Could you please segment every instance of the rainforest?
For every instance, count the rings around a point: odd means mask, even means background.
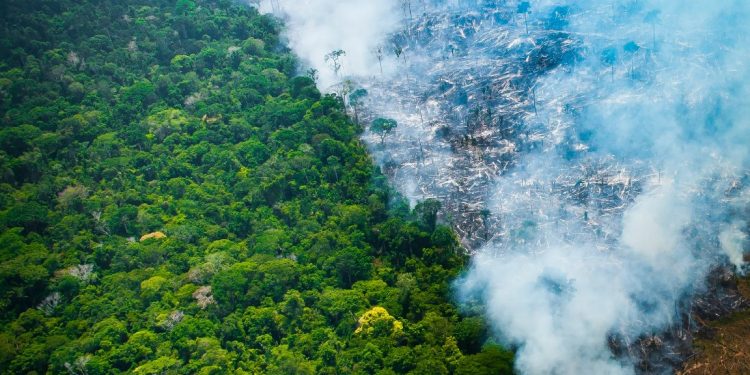
[[[0,3],[0,374],[554,374],[750,374],[750,281],[745,275],[750,257],[750,75],[750,6],[742,1],[596,0],[5,0]]]

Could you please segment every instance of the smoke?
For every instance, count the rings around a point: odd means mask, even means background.
[[[747,234],[743,232],[743,228],[747,227],[746,223],[742,221],[738,221],[726,226],[719,234],[719,239],[722,249],[727,255],[731,263],[737,267],[741,267],[744,262],[744,249],[747,248]]]
[[[366,132],[363,137],[388,176],[411,200],[435,197],[444,201],[444,215],[475,254],[469,271],[455,284],[462,303],[482,305],[499,337],[517,349],[517,369],[523,374],[634,374],[638,353],[631,352],[631,343],[681,324],[685,303],[703,291],[707,273],[718,264],[731,264],[742,273],[748,246],[747,212],[750,205],[750,80],[747,62],[750,57],[750,2],[740,0],[712,1],[643,0],[587,1],[557,0],[519,1],[410,1],[411,13],[394,1],[281,1],[276,10],[286,17],[291,47],[321,74],[320,87],[327,88],[349,76],[370,92],[365,120],[385,115],[400,123],[382,146],[377,136]],[[333,49],[346,49],[345,74],[335,75],[322,58]],[[387,50],[383,74],[372,51],[380,46]],[[614,353],[616,343],[624,343],[627,353]]]
[[[285,20],[286,31],[285,36],[288,40],[290,46],[309,68],[316,69],[319,75],[318,85],[326,90],[338,83],[346,76],[371,76],[378,68],[376,52],[378,46],[382,45],[388,35],[397,30],[400,19],[397,0],[379,0],[375,1],[361,0],[342,1],[338,0],[261,0],[259,10],[263,12],[276,14]],[[337,74],[325,57],[328,53],[341,49],[346,53],[341,59],[341,69]]]
[[[539,215],[532,212],[571,211],[571,205],[588,209],[587,217],[572,220],[564,229],[547,226],[536,233],[522,234],[529,245],[512,244],[502,256],[487,257],[496,247],[508,244],[488,244],[474,260],[472,268],[458,286],[464,297],[484,301],[492,321],[509,342],[518,346],[518,369],[525,374],[634,373],[633,365],[612,353],[609,338],[615,336],[635,340],[677,324],[680,302],[699,291],[710,266],[720,261],[721,250],[733,265],[742,267],[748,226],[735,215],[748,205],[745,185],[739,182],[747,177],[750,122],[747,116],[749,79],[747,69],[750,4],[743,2],[628,1],[611,4],[580,2],[571,5],[566,32],[585,43],[584,58],[573,66],[558,67],[539,78],[535,86],[539,120],[566,129],[563,143],[550,140],[538,154],[544,157],[545,165],[534,164],[534,177],[548,182],[570,167],[570,155],[563,152],[570,144],[583,143],[588,151],[572,157],[577,160],[609,158],[642,179],[641,192],[616,213],[599,209],[594,201],[572,203],[546,199],[547,191],[528,203],[531,213],[523,217],[524,222],[539,223],[568,219],[568,215]],[[596,220],[607,235],[592,232],[591,220]],[[644,164],[659,175],[651,179],[642,171]],[[549,14],[549,8],[539,3],[540,14]],[[520,161],[520,168],[539,155]],[[511,194],[497,197],[503,205]],[[595,234],[572,235],[571,231]],[[543,132],[550,135],[549,124]]]

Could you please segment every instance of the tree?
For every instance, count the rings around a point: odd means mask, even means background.
[[[529,34],[528,25],[528,21],[527,17],[530,12],[531,6],[529,1],[522,1],[518,3],[517,9],[517,13],[525,15],[524,16],[524,20],[526,33],[527,35]]]
[[[300,325],[300,321],[305,307],[305,303],[299,291],[295,290],[291,290],[284,294],[283,302],[281,304],[281,312],[286,318],[287,325],[291,327],[296,327]]]
[[[153,375],[168,373],[178,368],[182,365],[182,362],[175,358],[163,356],[153,360],[145,363],[135,368],[133,371],[134,374]]]
[[[630,41],[623,46],[623,50],[628,54],[631,60],[630,74],[631,76],[634,74],[635,66],[635,58],[634,58],[637,53],[641,48],[637,43],[633,41]]]
[[[467,317],[460,321],[455,327],[454,332],[454,336],[458,342],[458,344],[464,354],[471,354],[479,352],[486,338],[487,332],[487,328],[483,320],[479,317]]]
[[[342,67],[342,60],[341,62],[342,57],[346,55],[345,51],[341,49],[337,50],[334,50],[325,55],[324,59],[329,65],[333,71],[336,77],[339,77],[339,73]]]
[[[392,316],[389,313],[385,308],[376,306],[364,313],[358,320],[358,326],[354,333],[358,334],[376,336],[386,336],[403,331],[403,324]]]
[[[411,0],[401,0],[402,7],[405,14],[405,15],[408,13],[409,20],[413,19],[412,8]]]
[[[648,12],[644,18],[644,21],[652,26],[652,49],[656,51],[656,25],[660,20],[661,16],[659,10],[653,10]]]
[[[611,76],[613,82],[614,80],[615,66],[617,62],[618,56],[617,49],[614,47],[608,47],[601,52],[600,59],[601,63],[605,66],[610,67],[611,71]]]
[[[79,210],[83,208],[84,200],[89,196],[89,190],[85,186],[79,185],[72,185],[67,187],[62,191],[58,193],[58,203],[65,209],[70,209]]]
[[[463,356],[458,362],[456,373],[458,375],[498,374],[509,375],[513,373],[512,362],[513,354],[496,345],[486,345],[479,354]]]
[[[355,90],[349,94],[349,102],[350,106],[354,109],[355,121],[359,125],[359,110],[368,94],[367,90],[363,88],[360,88]]]
[[[420,223],[427,231],[431,233],[435,230],[437,215],[441,207],[441,202],[435,199],[431,198],[420,202],[415,206],[414,211],[417,216]]]
[[[352,325],[355,321],[355,313],[362,310],[366,305],[366,301],[360,292],[352,290],[336,289],[327,289],[321,294],[318,306],[333,324],[338,324],[342,319],[349,318]]]
[[[220,272],[215,275],[212,280],[212,289],[213,295],[217,303],[222,307],[231,310],[239,303],[245,302],[245,296],[250,285],[249,272],[252,272],[258,266],[254,263],[246,262],[244,263],[238,263],[226,270]]]
[[[337,252],[331,257],[327,261],[329,268],[335,270],[339,280],[340,285],[344,288],[350,288],[353,283],[359,280],[368,278],[371,268],[371,259],[365,251],[353,247],[349,247]]]
[[[42,134],[38,128],[31,125],[26,124],[15,127],[7,128],[0,131],[0,147],[6,152],[15,157],[19,156],[30,149],[33,140]]]
[[[383,68],[382,63],[384,56],[383,47],[382,45],[378,45],[373,51],[374,54],[378,61],[381,75],[383,74]]]
[[[462,359],[463,355],[458,347],[456,339],[449,335],[446,339],[442,349],[446,359],[446,363],[449,371],[455,372],[460,364],[460,360]]]
[[[176,13],[180,15],[187,15],[191,13],[195,8],[196,6],[194,1],[192,0],[179,0],[176,2],[175,9]]]
[[[315,83],[317,83],[319,78],[319,74],[318,70],[314,68],[310,68],[305,72],[307,76],[308,77]]]
[[[376,118],[372,123],[370,127],[371,131],[376,134],[380,136],[381,144],[384,144],[385,138],[390,133],[397,128],[397,121],[392,119],[382,118]]]
[[[273,348],[272,352],[271,361],[267,373],[273,375],[313,375],[315,372],[315,368],[314,364],[307,360],[299,353],[291,351],[288,346],[282,345],[277,347]]]
[[[156,297],[159,293],[167,281],[167,279],[161,276],[155,276],[145,280],[141,284],[141,294],[144,299],[151,299]]]
[[[400,42],[397,41],[393,43],[393,51],[396,58],[398,60],[404,52],[404,49]],[[404,55],[404,61],[406,61],[406,57]]]

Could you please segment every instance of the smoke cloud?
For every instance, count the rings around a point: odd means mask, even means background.
[[[517,369],[523,374],[630,374],[636,372],[637,353],[628,352],[632,343],[679,324],[687,301],[703,291],[707,274],[715,265],[730,264],[743,273],[748,247],[750,136],[750,21],[750,2],[738,0],[720,1],[635,0],[597,1],[548,0],[528,1],[409,1],[410,12],[394,1],[311,0],[303,2],[281,1],[276,10],[286,17],[291,47],[320,73],[323,89],[343,80],[326,65],[323,56],[334,49],[346,49],[345,74],[368,89],[370,101],[364,119],[384,116],[396,119],[400,125],[382,146],[378,137],[365,132],[364,139],[393,182],[411,199],[438,198],[444,202],[443,220],[451,222],[474,254],[472,266],[455,285],[461,302],[483,306],[499,338],[517,349]],[[380,46],[387,51],[383,75],[372,51]],[[612,343],[624,343],[627,353],[616,353]],[[669,372],[672,368],[655,366],[653,372]]]
[[[589,211],[585,217],[561,230],[548,227],[528,238],[547,238],[527,246],[515,246],[500,256],[486,257],[495,245],[490,244],[475,258],[473,268],[458,285],[466,298],[475,297],[486,302],[488,313],[507,340],[519,347],[517,369],[526,374],[634,373],[633,363],[612,354],[607,338],[615,335],[632,341],[676,325],[681,301],[699,291],[709,267],[721,261],[722,250],[734,266],[742,267],[747,225],[734,216],[748,205],[746,186],[742,183],[747,177],[748,108],[747,45],[749,3],[743,2],[630,1],[604,5],[586,1],[571,4],[566,30],[585,45],[583,59],[571,67],[555,68],[536,82],[538,119],[566,129],[565,141],[545,145],[545,166],[533,172],[542,181],[549,181],[570,165],[565,145],[583,143],[587,151],[573,159],[606,158],[628,170],[640,184],[640,194],[613,213],[602,210],[593,201],[572,203]],[[554,208],[546,198],[527,202],[535,212],[570,211],[570,202]],[[608,235],[571,236],[571,231],[590,232],[592,220]],[[531,223],[549,222],[551,217],[531,214],[522,218]],[[550,14],[544,4],[537,5],[542,14]],[[502,205],[508,195],[496,198]],[[648,169],[659,175],[649,178]],[[551,220],[564,220],[553,213]]]
[[[316,69],[319,75],[319,84],[322,89],[326,90],[338,83],[346,76],[370,76],[377,70],[378,62],[375,51],[385,40],[389,34],[397,30],[400,20],[397,0],[351,0],[347,1],[333,0],[261,0],[259,8],[261,12],[277,14],[285,20],[286,34],[290,46],[308,67]],[[343,50],[347,54],[341,59],[342,67],[338,75],[324,57],[335,50]]]

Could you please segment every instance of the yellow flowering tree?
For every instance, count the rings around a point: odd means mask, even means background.
[[[403,324],[388,313],[386,309],[377,305],[364,313],[358,320],[358,327],[355,332],[357,334],[362,334],[378,336],[385,336],[401,332],[403,329]]]

